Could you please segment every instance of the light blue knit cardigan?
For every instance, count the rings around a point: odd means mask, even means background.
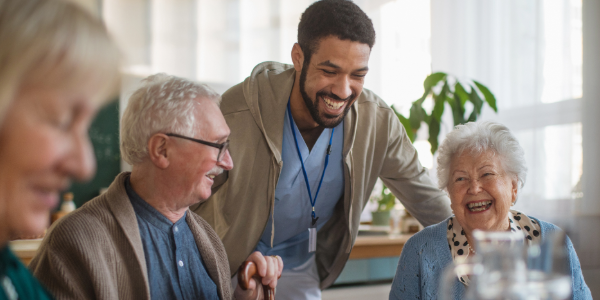
[[[452,263],[452,258],[446,235],[446,226],[448,219],[438,224],[429,226],[409,239],[403,248],[390,294],[388,299],[438,299],[438,291],[441,277],[445,267]],[[570,239],[567,237],[568,258],[571,271],[573,294],[572,299],[579,300],[592,299],[591,293],[583,278],[579,261]],[[542,236],[546,233],[560,229],[555,225],[530,217],[539,223]],[[465,286],[456,279],[454,290],[455,294],[453,299],[461,299],[465,291]]]

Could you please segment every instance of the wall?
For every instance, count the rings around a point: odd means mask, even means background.
[[[82,204],[98,195],[101,188],[108,187],[120,170],[119,133],[119,111],[118,109],[119,101],[115,100],[110,103],[100,111],[90,127],[89,132],[90,139],[93,145],[96,159],[97,171],[94,177],[91,181],[84,183],[74,183],[69,190],[74,193],[74,202],[79,208]]]

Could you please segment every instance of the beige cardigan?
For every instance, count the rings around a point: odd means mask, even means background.
[[[108,300],[123,299],[150,299],[145,257],[135,213],[125,190],[124,183],[127,173],[120,173],[110,186],[107,192],[93,199],[74,212],[62,218],[50,228],[37,254],[28,267],[40,281],[58,299],[104,299]],[[186,220],[194,236],[208,273],[216,284],[221,299],[232,299],[229,265],[223,245],[211,227],[199,216],[188,210]]]
[[[222,97],[221,110],[231,131],[229,148],[235,167],[215,179],[214,187],[216,191],[209,200],[191,208],[211,224],[222,239],[228,254],[232,274],[255,248],[266,226],[269,215],[273,210],[276,185],[284,162],[281,156],[285,112],[296,74],[293,66],[272,62],[265,62],[255,67],[249,78],[225,92]],[[420,164],[416,152],[394,112],[374,92],[364,89],[344,119],[343,163],[345,184],[343,197],[338,202],[332,217],[318,233],[316,260],[322,288],[331,285],[343,269],[357,235],[360,217],[378,177],[382,180],[411,213],[424,225],[431,225],[442,221],[451,215],[450,202],[446,195],[432,184],[426,170]],[[276,220],[286,216],[275,216]]]

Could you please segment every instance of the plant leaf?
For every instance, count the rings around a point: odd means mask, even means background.
[[[463,106],[469,98],[469,96],[468,94],[462,85],[457,81],[455,85],[455,88],[454,93],[458,95],[461,101]]]
[[[480,83],[474,80],[473,81],[477,87],[482,93],[484,96],[485,100],[492,109],[496,112],[498,112],[496,104],[496,100],[494,95],[493,94],[487,87]]]
[[[439,122],[441,122],[441,118],[443,114],[444,110],[444,104],[447,97],[445,92],[444,94],[440,93],[440,96],[432,98],[434,99],[434,107],[431,114],[432,118],[438,121]]]
[[[429,124],[429,136],[428,140],[431,146],[431,153],[434,154],[437,150],[439,145],[438,142],[438,138],[440,131],[440,122],[434,118],[433,117],[431,121]]]
[[[439,72],[435,73],[428,75],[424,81],[424,88],[425,90],[429,89],[429,90],[438,84],[439,81],[443,79],[447,76],[447,74],[442,72]]]
[[[476,121],[478,116],[477,115],[475,110],[475,108],[469,117],[466,122],[474,122]]]
[[[431,91],[431,88],[426,88],[423,94],[420,98],[413,102],[414,104],[415,102],[418,103],[419,105],[423,105],[422,104],[427,97]]]
[[[421,113],[423,117],[423,121],[428,124],[431,122],[431,116],[427,114],[427,113],[423,107],[421,107]]]
[[[407,135],[411,142],[413,144],[416,137],[416,133],[412,128],[409,119],[405,117],[395,109],[394,105],[392,105],[392,109],[405,129]]]
[[[475,87],[471,86],[472,87],[471,92],[469,95],[469,99],[471,103],[472,102],[474,106],[474,112],[476,112],[476,115],[480,115],[483,104],[483,102],[478,93],[477,94],[477,90]]]
[[[464,116],[464,107],[458,95],[454,94],[454,101],[449,103],[451,103],[451,104],[453,116],[454,126],[465,123]]]
[[[415,131],[419,129],[422,121],[423,121],[424,117],[423,112],[421,105],[419,105],[418,101],[414,101],[410,109],[410,113],[409,118],[411,128]]]

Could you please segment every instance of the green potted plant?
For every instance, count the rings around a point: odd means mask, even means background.
[[[390,211],[394,208],[395,202],[395,197],[384,184],[380,195],[371,199],[373,201],[377,203],[377,209],[372,212],[372,225],[383,226],[389,225],[390,215]]]
[[[442,120],[441,119],[447,103],[452,111],[454,126],[477,120],[481,113],[482,109],[485,104],[489,105],[497,113],[496,99],[492,92],[484,85],[474,80],[467,82],[461,82],[455,77],[443,72],[437,72],[427,76],[423,83],[424,87],[424,92],[422,97],[413,102],[410,111],[409,117],[404,117],[393,105],[392,107],[400,121],[406,129],[407,134],[413,143],[417,137],[417,132],[423,123],[428,124],[429,136],[428,140],[431,146],[431,153],[434,154],[439,146],[438,140]],[[433,102],[431,113],[427,113],[422,104],[428,99]],[[473,107],[470,113],[466,111],[466,105],[467,101],[471,103]]]
[[[492,92],[484,85],[474,80],[467,82],[461,82],[455,77],[443,72],[437,72],[427,76],[423,83],[424,92],[421,97],[412,103],[409,116],[405,118],[393,105],[392,108],[405,128],[408,136],[413,143],[416,139],[418,131],[423,122],[428,125],[429,133],[428,141],[431,146],[431,153],[435,154],[439,145],[438,141],[442,119],[446,104],[451,108],[454,126],[477,120],[485,104],[489,105],[497,113],[496,99]],[[371,200],[377,202],[377,210],[372,212],[373,225],[388,225],[390,213],[395,204],[395,198],[384,184],[381,194]],[[428,113],[423,106],[426,100],[433,101],[432,105],[433,109]],[[467,101],[473,105],[471,111],[467,112]]]

